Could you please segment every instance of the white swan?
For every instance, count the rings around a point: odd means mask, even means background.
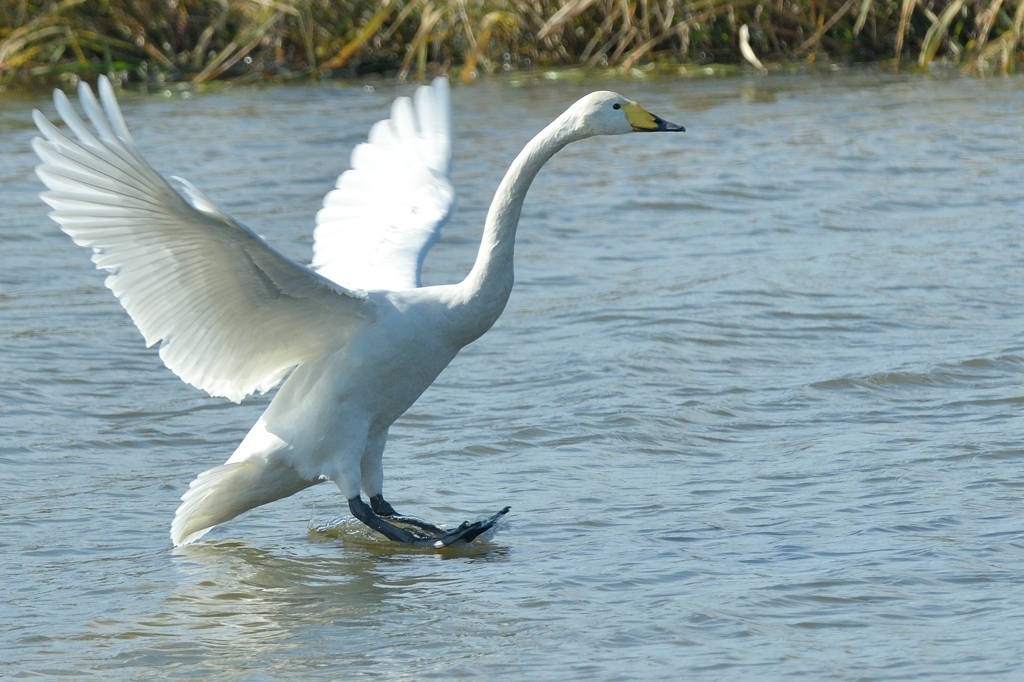
[[[767,71],[754,52],[749,42],[749,27],[745,24],[740,26],[739,33],[739,46],[741,54],[748,62],[760,71]]]
[[[419,288],[420,266],[455,198],[448,179],[451,134],[448,84],[443,78],[394,103],[391,120],[379,122],[352,155],[353,170],[342,175],[317,216],[313,263],[307,268],[282,255],[183,180],[180,195],[142,158],[128,131],[108,79],[99,78],[100,106],[88,85],[79,85],[79,100],[95,132],[83,123],[62,91],[53,93],[57,111],[77,139],[64,135],[37,110],[33,118],[46,139],[34,138],[33,147],[43,162],[35,171],[50,190],[40,196],[54,209],[50,215],[78,245],[92,249],[95,265],[112,273],[105,280],[151,346],[160,341],[160,358],[183,380],[214,395],[240,402],[249,393],[269,390],[291,373],[269,406],[225,464],[201,473],[183,496],[170,531],[175,546],[195,541],[217,524],[327,479],[336,482],[355,517],[395,542],[439,548],[457,541],[469,542],[492,526],[508,507],[488,519],[447,531],[425,522],[401,516],[384,500],[382,455],[388,430],[464,347],[487,331],[500,315],[512,290],[514,238],[526,192],[541,166],[565,145],[594,135],[684,130],[653,115],[619,94],[598,91],[581,99],[538,134],[515,159],[492,200],[476,264],[460,284]]]

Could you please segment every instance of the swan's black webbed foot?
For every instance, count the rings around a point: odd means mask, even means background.
[[[497,522],[500,518],[509,512],[510,507],[506,506],[498,512],[490,517],[481,521],[472,522],[464,522],[456,529],[446,532],[457,534],[455,539],[466,542],[470,542],[480,535],[491,529]]]
[[[439,549],[458,542],[468,543],[492,528],[499,519],[509,511],[510,507],[506,507],[487,519],[471,523],[466,521],[457,528],[446,531],[426,522],[397,515],[392,506],[385,501],[381,494],[371,498],[372,506],[365,503],[360,496],[348,500],[351,513],[360,521],[393,541],[415,546]],[[409,530],[395,525],[385,518],[415,526],[424,532]]]

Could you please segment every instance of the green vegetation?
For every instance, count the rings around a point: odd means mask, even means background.
[[[0,86],[56,82],[110,72],[124,82],[190,81],[197,84],[216,79],[312,78],[373,72],[422,78],[440,71],[453,72],[466,81],[494,71],[563,67],[631,69],[646,64],[740,63],[739,26],[749,25],[751,46],[762,62],[827,61],[891,61],[894,67],[924,67],[937,59],[978,75],[1012,71],[1020,47],[1024,0],[909,0],[377,0],[31,0],[0,0]]]

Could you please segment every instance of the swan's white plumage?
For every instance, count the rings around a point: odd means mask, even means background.
[[[215,526],[257,506],[281,499],[315,484],[318,480],[307,480],[298,475],[295,469],[280,459],[251,457],[237,461],[231,461],[203,472],[191,483],[172,522],[171,535],[176,545],[188,544],[199,539]]]
[[[343,286],[357,289],[399,291],[419,287],[422,261],[454,205],[455,194],[449,179],[451,155],[450,100],[447,80],[438,77],[430,88],[419,88],[413,99],[401,96],[393,104],[390,118],[372,126],[367,143],[359,144],[352,152],[350,169],[339,176],[335,189],[325,196],[323,208],[317,213],[312,267],[322,275]]]
[[[372,305],[365,299],[283,256],[246,227],[226,216],[189,184],[184,187],[188,202],[142,159],[126,129],[108,80],[101,79],[99,89],[106,117],[87,85],[79,89],[80,100],[99,137],[90,132],[61,91],[54,94],[58,112],[78,139],[67,138],[37,111],[34,120],[46,139],[35,138],[32,146],[43,161],[36,173],[51,190],[40,195],[54,210],[50,215],[78,245],[92,249],[95,266],[111,272],[105,281],[138,326],[148,346],[161,342],[160,357],[181,379],[214,395],[238,401],[254,391],[266,391],[276,385],[292,367],[343,345],[354,330],[373,318]]]

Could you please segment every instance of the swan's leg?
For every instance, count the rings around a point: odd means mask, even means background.
[[[362,490],[366,493],[370,501],[370,506],[373,512],[380,517],[399,523],[407,524],[425,531],[435,537],[441,537],[445,531],[434,524],[412,517],[401,515],[383,498],[382,490],[383,484],[383,455],[387,434],[387,428],[381,433],[369,438],[360,462]]]
[[[361,496],[358,495],[348,500],[351,513],[362,522],[391,540],[409,545],[439,549],[460,541],[468,543],[491,528],[501,516],[508,512],[508,507],[486,520],[472,523],[465,522],[455,529],[447,531],[436,537],[427,537],[396,526],[376,514],[373,509],[362,500]]]
[[[384,498],[382,494],[378,494],[370,497],[370,504],[372,511],[381,517],[397,522],[410,525],[423,530],[431,534],[436,537],[440,537],[445,531],[439,527],[426,521],[420,519],[399,514]]]
[[[351,512],[356,518],[393,541],[418,546],[440,548],[459,541],[470,542],[478,536],[493,527],[499,518],[509,511],[508,506],[488,519],[472,523],[465,522],[455,529],[447,531],[431,523],[412,517],[400,515],[383,497],[383,454],[387,433],[386,429],[379,434],[369,434],[360,461],[360,482],[370,501],[368,506],[356,490],[349,492],[353,486],[351,481],[342,489],[346,494]],[[411,530],[394,525],[397,523],[411,526],[417,530]]]

